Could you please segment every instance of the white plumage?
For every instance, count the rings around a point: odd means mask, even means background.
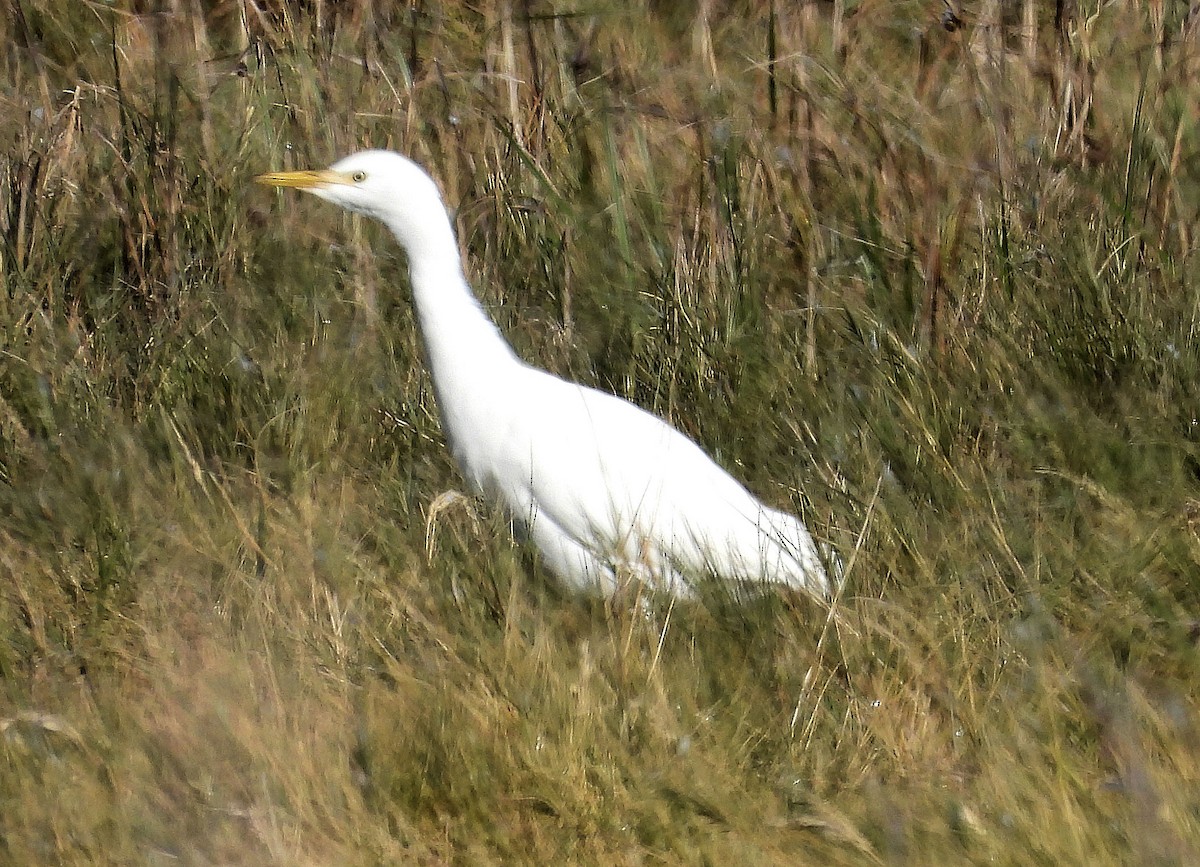
[[[660,419],[615,396],[561,379],[520,361],[480,306],[465,279],[453,230],[436,184],[421,168],[406,158],[388,151],[366,151],[345,158],[327,170],[265,174],[257,179],[264,184],[301,189],[385,223],[408,254],[415,306],[447,439],[464,476],[477,492],[497,499],[524,529],[555,573],[577,588],[613,593],[624,579],[635,578],[680,595],[690,593],[690,581],[711,575],[752,587],[763,582],[781,583],[823,598],[832,589],[812,538],[798,519],[762,505],[692,441]]]

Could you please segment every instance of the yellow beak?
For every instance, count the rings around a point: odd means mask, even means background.
[[[304,190],[311,190],[339,184],[344,184],[348,182],[341,174],[327,170],[313,170],[271,173],[262,174],[254,178],[256,182],[274,187],[293,188]]]

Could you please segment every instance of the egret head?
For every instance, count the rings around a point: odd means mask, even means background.
[[[443,241],[448,229],[448,220],[439,190],[430,176],[414,162],[396,153],[382,150],[367,150],[343,158],[327,169],[262,174],[255,179],[261,184],[304,190],[351,211],[367,215],[386,223],[412,257],[434,241]]]

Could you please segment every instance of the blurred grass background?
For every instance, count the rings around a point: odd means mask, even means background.
[[[1197,128],[1200,14],[1183,3],[1153,2],[533,2],[12,2],[2,16],[0,234],[0,859],[7,863],[1191,864],[1200,861],[1200,534],[1200,280],[1191,237],[1200,204]],[[420,160],[443,184],[478,293],[522,356],[557,373],[621,394],[679,425],[771,504],[796,511],[850,563],[840,629],[813,608],[774,596],[741,608],[710,601],[639,614],[565,594],[491,512],[449,508],[426,526],[438,494],[461,486],[443,444],[412,318],[403,256],[383,230],[313,200],[252,187],[258,171],[322,166],[361,146],[392,147]]]

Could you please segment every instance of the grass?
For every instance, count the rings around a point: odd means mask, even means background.
[[[1200,280],[1192,247],[1200,200],[1196,137],[1197,24],[1176,3],[899,3],[517,4],[161,4],[14,3],[4,17],[0,225],[0,859],[8,863],[824,863],[1190,864],[1200,857],[1200,712],[1196,698],[1200,556]],[[717,598],[638,613],[565,593],[487,508],[430,510],[460,483],[444,447],[409,303],[404,259],[381,228],[249,183],[258,171],[323,165],[361,145],[398,148],[427,165],[443,184],[478,293],[523,357],[629,398],[686,430],[768,502],[797,512],[850,563],[837,627],[806,603],[773,596],[739,608]]]

